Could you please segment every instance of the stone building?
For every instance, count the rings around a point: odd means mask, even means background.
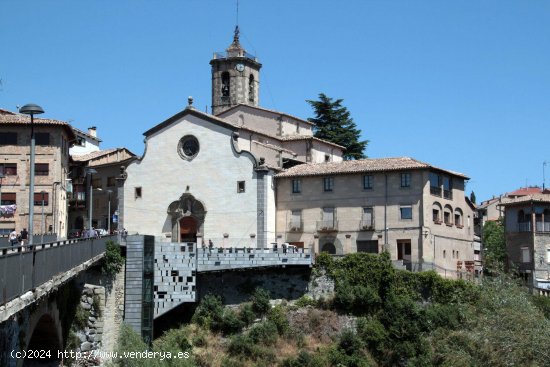
[[[504,199],[501,205],[504,209],[506,246],[509,269],[518,271],[524,278],[529,285],[538,288],[550,290],[550,194],[534,194]]]
[[[469,177],[408,158],[390,158],[343,161],[344,147],[313,137],[313,123],[286,113],[259,107],[260,62],[240,46],[237,29],[232,43],[225,53],[216,53],[212,61],[212,114],[197,111],[190,97],[188,107],[145,132],[145,154],[128,165],[121,200],[124,226],[130,234],[154,235],[159,242],[197,242],[198,246],[211,239],[216,247],[269,247],[289,242],[298,246],[340,255],[357,251],[376,252],[387,249],[395,260],[412,269],[435,269],[455,277],[457,269],[471,271],[474,258],[473,207],[464,196],[464,183]]]
[[[34,210],[33,225],[33,234],[48,233],[56,233],[61,236],[65,236],[67,229],[67,175],[69,171],[69,148],[76,137],[70,125],[62,121],[39,118],[34,118],[34,126],[36,146],[35,155],[35,189],[33,195]],[[1,204],[3,209],[12,208],[8,214],[4,209],[0,218],[0,234],[6,234],[13,230],[20,231],[29,226],[29,185],[30,171],[29,167],[30,149],[30,116],[20,114],[0,109],[0,172],[5,176],[1,179]]]
[[[411,158],[403,157],[298,165],[276,175],[277,219],[277,237],[299,247],[313,247],[317,253],[323,251],[338,255],[356,252],[378,253],[385,249],[391,253],[393,259],[414,270],[433,269],[453,275],[459,265],[463,271],[474,259],[473,208],[464,196],[464,181],[469,178],[461,174],[438,168]]]

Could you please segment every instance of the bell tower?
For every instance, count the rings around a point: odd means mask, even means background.
[[[236,25],[233,41],[225,52],[216,52],[210,62],[212,69],[212,113],[216,115],[238,104],[246,104],[254,106],[258,106],[259,102],[259,72],[262,65],[258,61],[256,57],[246,52],[239,43],[239,27]]]

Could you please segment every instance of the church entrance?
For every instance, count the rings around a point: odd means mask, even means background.
[[[197,238],[197,220],[191,216],[187,216],[180,219],[179,223],[180,233],[180,242],[196,242]]]

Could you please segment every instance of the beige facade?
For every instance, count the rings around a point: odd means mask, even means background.
[[[67,175],[69,171],[69,148],[75,137],[70,125],[61,121],[48,119],[34,118],[34,128],[36,145],[35,152],[35,172],[33,234],[50,233],[56,233],[61,237],[66,236],[67,226]],[[0,216],[0,233],[5,234],[14,229],[18,232],[29,227],[30,136],[31,134],[30,117],[4,110],[0,110],[0,170],[6,175],[1,181],[2,205],[17,205],[14,214]]]
[[[460,261],[464,271],[466,263],[474,260],[473,234],[473,209],[464,198],[464,176],[451,173],[408,158],[385,158],[298,166],[276,176],[277,213],[277,233],[280,240],[302,246],[315,248],[316,252],[325,251],[339,255],[354,252],[379,252],[385,248],[391,253],[392,259],[401,261],[411,269],[434,269],[454,277]],[[453,188],[444,194],[443,186],[439,186],[439,192],[430,185],[430,173],[451,178]],[[356,166],[348,171],[345,166]]]

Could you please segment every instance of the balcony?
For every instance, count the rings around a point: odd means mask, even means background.
[[[430,193],[433,195],[440,197],[442,196],[442,189],[439,187],[435,187],[431,186],[430,189]]]
[[[532,231],[531,227],[531,222],[521,222],[519,223],[518,224],[518,232],[530,232]]]
[[[317,231],[320,232],[331,232],[338,231],[338,221],[334,220],[330,220],[328,221],[317,221],[316,226]]]
[[[290,221],[288,224],[287,228],[288,232],[302,232],[303,230],[303,222],[301,221]]]
[[[446,199],[452,199],[452,190],[443,190],[443,197]]]
[[[536,232],[550,232],[550,222],[544,221],[546,222],[538,221],[536,223]]]
[[[363,220],[359,222],[359,230],[362,231],[374,231],[374,222],[370,220]]]

